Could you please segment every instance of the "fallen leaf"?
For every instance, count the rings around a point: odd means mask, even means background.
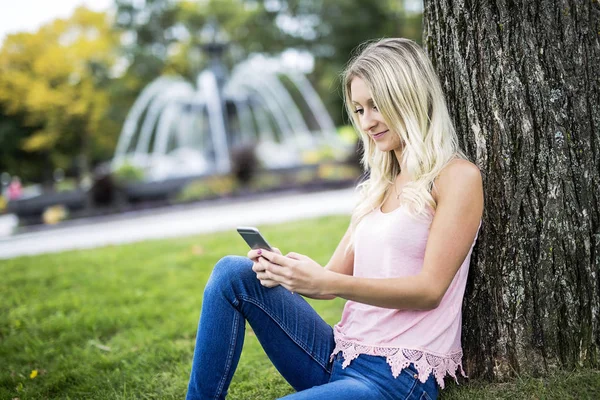
[[[198,245],[194,245],[193,247],[192,245],[192,254],[195,255],[200,255],[204,254],[204,249],[203,247]]]
[[[103,345],[99,343],[94,340],[90,340],[89,343],[91,345],[99,349],[104,351],[109,352],[111,351],[111,348],[108,346]]]
[[[30,379],[33,379],[37,377],[38,373],[38,371],[36,370],[32,370],[31,374],[30,375]]]
[[[105,351],[110,352],[111,350],[111,348],[107,346],[95,343],[93,345],[99,349]]]

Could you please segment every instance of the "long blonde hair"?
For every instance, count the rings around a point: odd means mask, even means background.
[[[428,216],[428,206],[435,211],[436,203],[431,193],[435,179],[443,168],[454,158],[467,159],[459,147],[457,137],[447,109],[440,83],[431,63],[423,50],[411,40],[400,38],[389,38],[365,43],[358,48],[358,54],[351,59],[342,75],[345,106],[354,126],[362,141],[364,150],[362,161],[364,169],[370,173],[369,177],[358,186],[359,201],[352,214],[351,230],[353,235],[355,228],[363,217],[383,204],[387,191],[401,170],[401,165],[405,165],[410,180],[404,187],[400,197],[403,205],[414,216]],[[370,90],[373,100],[390,131],[398,135],[404,147],[401,160],[397,160],[394,151],[382,152],[377,149],[372,138],[362,130],[351,100],[351,83],[354,78],[361,78]],[[348,249],[354,246],[351,239]]]

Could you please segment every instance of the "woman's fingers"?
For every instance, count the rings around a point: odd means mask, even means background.
[[[268,250],[260,249],[252,249],[247,253],[247,257],[251,259],[252,261],[256,262],[263,252],[267,251]],[[278,255],[282,255],[281,251],[277,248],[273,247],[271,252]]]
[[[261,272],[265,270],[265,268],[258,260],[254,262],[252,268],[253,271],[259,273],[257,272]]]
[[[285,267],[290,267],[294,265],[297,261],[275,252],[271,252],[264,250],[259,254],[270,262],[270,263]]]
[[[264,280],[260,280],[261,285],[268,288],[272,288],[280,285],[276,282],[271,280],[266,279]]]
[[[286,257],[296,260],[304,260],[310,258],[306,256],[298,253],[292,252],[288,252],[290,253],[286,254]]]
[[[260,255],[259,250],[261,249],[252,249],[247,253],[247,257],[256,262],[256,261]]]
[[[279,285],[279,282],[275,281],[276,280],[271,279],[271,274],[268,273],[263,270],[256,273],[257,278],[260,282],[262,286],[269,288],[271,288]]]
[[[262,282],[267,281],[273,282],[279,285],[284,278],[285,278],[272,272],[270,266],[259,265],[255,270],[257,278]],[[277,265],[273,267],[278,267]]]
[[[275,279],[279,280],[288,276],[290,272],[289,268],[273,263],[266,259],[261,257],[259,261],[262,267],[264,267],[266,273],[270,274],[270,279]]]

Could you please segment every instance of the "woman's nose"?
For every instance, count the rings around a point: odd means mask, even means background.
[[[371,113],[369,112],[365,112],[361,119],[361,127],[363,131],[367,132],[373,128],[377,123],[377,121],[373,119]]]

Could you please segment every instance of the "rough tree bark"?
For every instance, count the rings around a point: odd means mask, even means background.
[[[467,372],[472,376],[501,379],[518,372],[543,373],[553,367],[599,366],[600,328],[600,1],[594,0],[424,0],[424,44],[442,81],[451,113],[464,148],[483,173],[486,205],[482,230],[473,256],[463,315],[463,345]]]

